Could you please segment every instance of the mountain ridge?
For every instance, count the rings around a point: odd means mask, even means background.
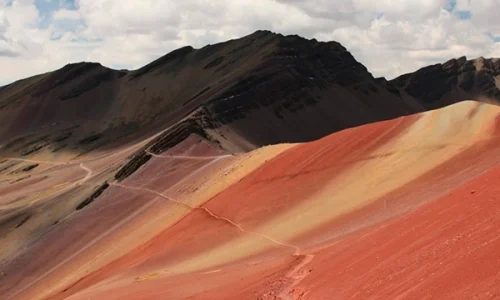
[[[384,78],[376,78],[338,42],[320,42],[295,35],[286,36],[268,31],[257,31],[250,35],[197,49],[187,46],[175,50],[136,70],[114,70],[97,63],[86,62],[69,64],[55,71],[28,78],[0,88],[0,115],[6,125],[0,132],[1,145],[0,152],[16,155],[47,153],[57,156],[61,153],[81,155],[97,149],[112,148],[128,140],[169,126],[195,115],[203,130],[222,147],[231,152],[247,151],[268,144],[310,141],[343,129],[441,107],[464,100],[481,97],[500,98],[500,90],[493,84],[500,68],[496,59],[479,59],[467,61],[465,57],[423,68],[388,81]],[[18,138],[28,141],[15,147],[10,147]],[[62,143],[60,136],[68,136]]]
[[[197,49],[187,46],[170,53],[137,70],[113,70],[96,63],[73,63],[53,72],[26,79],[0,91],[0,249],[0,293],[7,299],[226,299],[313,299],[377,297],[381,299],[438,297],[459,299],[487,298],[500,293],[498,282],[500,221],[497,182],[500,183],[500,106],[490,105],[498,96],[499,60],[457,58],[388,80],[375,77],[338,42],[327,43],[260,31],[246,37]],[[480,101],[464,101],[467,96]]]

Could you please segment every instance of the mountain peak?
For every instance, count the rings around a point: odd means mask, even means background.
[[[98,62],[92,62],[83,61],[79,62],[69,63],[64,66],[63,69],[66,68],[72,68],[85,66],[90,67],[104,67]]]

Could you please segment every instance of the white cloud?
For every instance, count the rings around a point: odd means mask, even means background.
[[[500,36],[500,20],[498,17],[498,11],[500,8],[500,0],[457,0],[456,9],[464,11],[471,11],[471,23],[478,27],[479,30],[484,31],[490,32],[496,36]]]
[[[0,7],[0,25],[0,66],[2,66],[2,72],[0,72],[0,84],[8,83],[15,80],[45,72],[58,68],[69,62],[73,62],[86,59],[87,53],[85,45],[71,42],[69,37],[72,33],[62,31],[53,24],[47,27],[42,29],[39,25],[41,21],[40,13],[32,0],[14,0],[12,5]],[[60,40],[52,40],[53,33],[61,32]]]
[[[335,40],[340,42],[376,76],[393,77],[429,64],[440,62],[459,56],[500,56],[500,46],[492,40],[489,34],[500,36],[500,22],[496,15],[500,0],[456,0],[455,10],[470,11],[471,19],[460,19],[455,13],[445,10],[451,6],[450,0],[240,0],[143,0],[139,1],[117,0],[76,0],[77,10],[73,10],[69,0],[61,0],[60,10],[53,12],[49,24],[40,28],[40,15],[32,0],[14,0],[11,6],[0,6],[0,64],[10,71],[0,73],[0,84],[60,67],[69,62],[82,61],[98,61],[108,66],[120,68],[137,68],[174,49],[188,44],[197,47],[243,36],[259,29],[267,29],[285,34],[297,34],[320,40]]]
[[[396,18],[401,18],[408,19],[409,17],[413,19],[420,19],[433,16],[439,14],[441,8],[446,7],[448,0],[421,0],[417,1],[413,0],[381,0],[377,1],[367,0],[354,0],[354,2],[358,11],[367,11],[388,14]]]

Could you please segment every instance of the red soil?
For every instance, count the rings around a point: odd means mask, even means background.
[[[271,219],[291,207],[303,201],[316,191],[326,185],[344,170],[348,169],[357,162],[372,159],[369,155],[379,147],[397,136],[415,122],[420,117],[417,115],[350,129],[331,135],[317,141],[299,145],[286,151],[246,177],[241,182],[222,193],[216,198],[207,203],[207,207],[222,214],[232,216],[234,221],[251,227],[256,226],[263,220]]]
[[[244,157],[213,157],[220,153],[195,136],[169,152],[153,158],[144,166],[120,184],[114,184],[94,203],[56,227],[11,265],[0,289],[10,299],[368,299],[488,299],[500,297],[500,238],[500,204],[495,199],[500,176],[500,142],[497,119],[498,109],[469,102],[431,113],[378,123],[340,132],[314,142],[268,152],[257,152]],[[237,177],[233,172],[250,167],[259,156],[268,162],[248,174]]]
[[[500,298],[500,203],[498,199],[500,179],[500,167],[496,167],[485,174],[459,187],[448,194],[418,209],[390,222],[370,228],[317,253],[313,261],[306,267],[312,271],[300,284],[300,287],[308,290],[309,299],[495,299]]]

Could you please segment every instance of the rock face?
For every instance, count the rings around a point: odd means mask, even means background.
[[[285,37],[264,32],[258,32],[250,39],[242,40],[245,51],[255,52],[259,49],[270,48],[266,51],[261,51],[260,57],[251,70],[240,75],[217,95],[205,103],[207,110],[216,122],[227,126],[243,135],[252,144],[258,146],[283,142],[299,142],[315,139],[335,131],[370,122],[392,118],[414,112],[414,108],[377,84],[372,76],[343,46],[335,42],[323,43],[294,36]],[[224,58],[216,58],[222,71],[230,62],[224,63]]]
[[[465,56],[457,59],[453,59],[443,64],[437,64],[423,68],[413,73],[403,75],[391,81],[390,84],[399,90],[403,98],[411,97],[418,100],[427,109],[437,108],[463,100],[487,98],[491,100],[500,100],[500,91],[497,84],[500,73],[500,60],[479,58],[472,60],[467,60]]]
[[[310,141],[346,128],[423,111],[478,96],[500,97],[495,81],[499,68],[498,60],[478,59],[470,62],[463,58],[425,68],[389,81],[382,78],[375,79],[340,43],[309,40],[296,36],[285,36],[265,31],[258,31],[243,38],[197,49],[186,47],[178,49],[135,71],[116,71],[94,63],[70,64],[57,71],[22,80],[0,89],[0,117],[2,124],[0,131],[0,152],[18,155],[35,155],[47,152],[57,155],[68,153],[80,155],[96,149],[112,148],[152,131],[170,127],[181,121],[194,118],[196,133],[208,136],[231,152],[245,151],[269,144]]]

